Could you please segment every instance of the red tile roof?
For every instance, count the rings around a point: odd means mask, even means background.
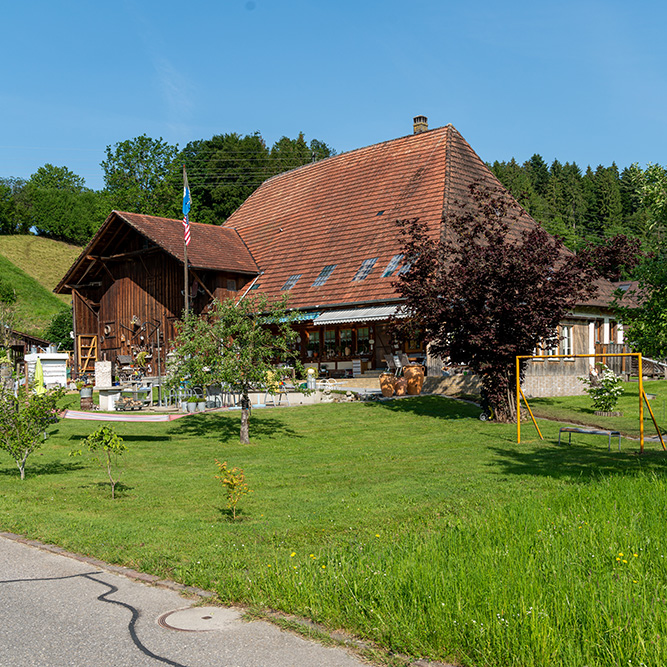
[[[448,126],[355,150],[275,176],[259,187],[225,223],[225,227],[237,230],[252,252],[264,274],[259,280],[259,290],[273,298],[286,294],[281,288],[291,276],[301,275],[289,292],[290,306],[299,308],[392,301],[398,297],[391,284],[395,277],[381,277],[391,259],[402,250],[396,219],[418,217],[427,223],[434,238],[439,238],[448,211],[469,198],[469,185],[475,182],[493,188],[504,188],[454,127]],[[518,220],[512,227],[514,235],[537,224],[522,208]],[[365,259],[378,258],[368,276],[362,281],[352,281]],[[312,286],[320,273],[328,265],[337,265],[322,286]],[[605,294],[602,300],[589,298],[586,305],[605,305],[608,301]]]
[[[442,215],[445,180],[447,136],[451,130],[444,128],[349,152],[275,176],[264,183],[225,223],[226,227],[236,229],[249,247],[264,273],[259,282],[259,290],[273,297],[282,295],[281,288],[291,275],[302,274],[290,292],[290,306],[297,307],[395,300],[396,294],[391,285],[393,278],[380,277],[393,256],[400,252],[399,230],[395,223],[398,218],[419,216],[434,223],[434,234]],[[370,274],[362,281],[352,281],[364,260],[373,258],[377,260]],[[337,265],[323,286],[312,287],[316,279],[326,265]]]
[[[382,277],[391,260],[402,251],[397,219],[417,217],[426,222],[433,239],[440,238],[446,228],[447,214],[469,199],[469,186],[473,183],[504,190],[500,183],[452,125],[351,151],[273,177],[260,186],[221,227],[191,223],[192,242],[188,248],[188,259],[192,267],[250,274],[264,273],[258,280],[258,289],[273,299],[287,293],[281,289],[291,278],[290,307],[297,308],[344,306],[397,301],[397,295],[392,285],[396,275]],[[183,262],[183,230],[181,221],[138,214],[113,211],[56,289],[60,292],[84,270],[84,260],[94,246],[102,246],[120,220],[126,223]],[[598,296],[586,300],[581,306],[609,306],[614,288],[608,281],[600,281]],[[517,220],[512,225],[513,236],[538,224],[520,207]],[[365,280],[353,280],[365,261],[376,259]],[[313,285],[325,267],[336,265],[322,285]]]
[[[191,242],[187,250],[189,264],[194,268],[208,269],[256,275],[259,270],[250,252],[236,231],[232,229],[205,224],[190,222]],[[183,221],[126,212],[113,212],[119,217],[181,262],[184,260]]]
[[[98,249],[103,250],[119,224],[123,222],[136,230],[182,263],[184,259],[183,244],[183,221],[132,213],[113,211],[109,216],[54,290],[56,293],[69,292],[69,284],[76,283],[86,270],[86,258]],[[259,270],[250,252],[236,231],[216,226],[196,223],[191,223],[191,242],[188,248],[188,264],[196,269],[208,269],[253,275],[257,274]]]

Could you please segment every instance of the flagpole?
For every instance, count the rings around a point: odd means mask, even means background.
[[[189,310],[189,301],[188,268],[187,245],[184,239],[184,312],[187,317]]]
[[[190,236],[189,213],[191,206],[191,200],[190,191],[187,178],[185,164],[183,164],[183,181],[184,185],[183,204],[182,208],[184,217],[183,219],[184,233],[184,313],[186,317],[189,312],[189,285],[188,266],[187,247],[190,242]]]

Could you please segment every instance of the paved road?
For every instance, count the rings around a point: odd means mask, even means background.
[[[181,631],[160,625],[157,620],[167,613],[189,607],[191,603],[174,591],[141,583],[63,555],[55,554],[0,536],[0,666],[90,667],[132,667],[164,665],[179,667],[357,667],[364,664],[343,649],[328,648],[283,631],[271,624],[259,621],[244,622],[231,610],[215,609],[174,613],[166,618],[166,624],[173,627],[216,628],[205,631]]]

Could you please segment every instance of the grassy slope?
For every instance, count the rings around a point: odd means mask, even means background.
[[[15,288],[19,298],[17,310],[18,318],[17,329],[36,334],[41,333],[52,317],[63,305],[71,303],[71,297],[67,295],[56,296],[51,292],[82,250],[78,247],[39,237],[23,235],[0,236],[0,278],[9,281]]]
[[[336,627],[344,627],[398,652],[477,665],[555,665],[666,664],[667,644],[658,638],[667,631],[667,538],[662,521],[667,503],[667,459],[653,446],[642,458],[636,455],[637,444],[625,440],[622,452],[607,452],[605,438],[580,438],[570,446],[557,446],[558,423],[542,422],[543,443],[527,428],[518,446],[514,426],[478,422],[478,408],[437,397],[422,397],[378,404],[348,404],[255,411],[251,423],[251,446],[238,445],[239,413],[190,416],[168,424],[118,424],[128,446],[118,499],[112,503],[102,469],[67,455],[97,424],[65,420],[56,425],[42,451],[29,459],[24,483],[6,455],[0,461],[0,527],[218,592],[220,599],[293,612]],[[241,500],[239,521],[227,519],[221,486],[215,479],[215,459],[244,468],[253,493]]]

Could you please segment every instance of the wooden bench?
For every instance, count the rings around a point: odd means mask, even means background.
[[[561,433],[566,432],[570,435],[568,442],[571,446],[571,434],[576,433],[596,435],[603,435],[608,436],[609,441],[608,448],[609,452],[611,448],[611,437],[614,436],[614,437],[618,436],[618,445],[619,453],[621,450],[621,435],[619,431],[608,430],[592,428],[578,427],[561,427],[559,431],[559,438],[558,443],[560,446],[561,440]]]

